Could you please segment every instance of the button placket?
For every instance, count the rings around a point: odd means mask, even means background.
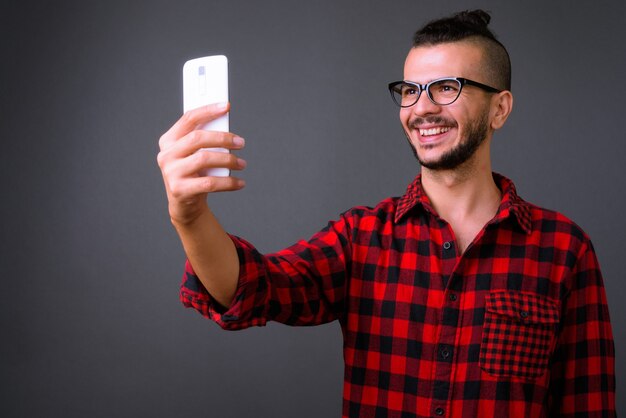
[[[434,369],[434,376],[435,382],[432,388],[432,398],[434,402],[431,406],[430,414],[434,417],[445,416],[445,405],[450,396],[452,381],[452,367],[455,356],[454,349],[458,328],[460,311],[457,306],[461,282],[455,272],[460,260],[458,256],[454,233],[447,223],[441,230],[441,240],[438,244],[438,248],[433,248],[440,256],[442,282],[444,293],[443,306],[439,313],[439,324],[442,328],[432,355],[435,362]]]

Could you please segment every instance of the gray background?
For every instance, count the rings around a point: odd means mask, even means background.
[[[231,67],[231,129],[248,139],[242,155],[248,162],[245,191],[210,196],[210,203],[229,231],[247,238],[264,251],[276,250],[310,235],[350,206],[376,203],[384,197],[401,194],[419,170],[400,130],[396,109],[387,95],[386,82],[400,78],[413,31],[427,20],[462,9],[482,7],[493,12],[492,27],[512,54],[515,109],[505,128],[494,137],[494,169],[512,178],[527,201],[564,212],[590,233],[603,269],[618,353],[626,346],[623,268],[626,139],[624,133],[626,1],[537,2],[465,1],[190,1],[2,1],[0,11],[0,117],[2,200],[0,287],[0,415],[4,417],[249,417],[327,417],[340,415],[342,379],[341,333],[337,323],[313,328],[292,328],[277,324],[235,333],[224,331],[178,303],[184,256],[167,216],[166,201],[156,161],[158,137],[181,115],[181,71],[184,60],[217,53],[229,55]],[[623,356],[617,355],[618,409],[624,411],[626,395]]]

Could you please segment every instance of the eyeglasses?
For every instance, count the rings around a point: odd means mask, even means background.
[[[418,100],[422,92],[426,91],[427,95],[431,102],[437,105],[447,105],[451,104],[457,100],[464,86],[467,85],[478,87],[490,93],[498,93],[502,91],[487,85],[467,79],[458,77],[453,77],[434,80],[426,84],[421,84],[408,81],[398,81],[390,83],[388,87],[394,102],[401,107],[409,107],[414,105]]]

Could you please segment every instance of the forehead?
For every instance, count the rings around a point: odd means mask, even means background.
[[[404,72],[404,79],[417,82],[424,83],[438,78],[451,76],[468,78],[480,80],[482,57],[482,50],[478,45],[468,42],[454,42],[441,44],[415,47],[410,50],[405,61]]]

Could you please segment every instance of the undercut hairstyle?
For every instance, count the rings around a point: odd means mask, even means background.
[[[483,62],[484,70],[490,84],[498,89],[511,90],[511,66],[509,54],[503,44],[499,42],[494,34],[488,27],[491,17],[487,12],[479,9],[471,11],[464,11],[445,18],[434,20],[428,23],[414,34],[413,41],[413,47],[428,46],[433,46],[438,44],[458,42],[462,41],[472,43],[481,48],[484,54]]]

